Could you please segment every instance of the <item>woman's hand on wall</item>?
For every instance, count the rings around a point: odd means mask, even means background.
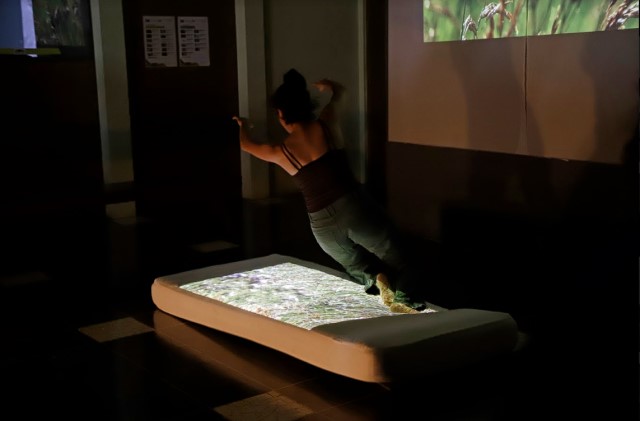
[[[253,128],[253,124],[248,119],[244,117],[234,116],[233,119],[237,123],[240,128],[244,128],[249,129]]]
[[[321,92],[323,92],[326,90],[333,90],[334,83],[331,80],[327,79],[322,79],[312,84],[314,85],[313,86]]]

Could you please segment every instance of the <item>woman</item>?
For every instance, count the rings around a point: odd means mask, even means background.
[[[320,91],[330,90],[332,94],[329,102],[317,119],[314,113],[317,104],[312,100],[304,77],[294,69],[290,69],[283,77],[283,81],[271,98],[271,102],[277,113],[280,124],[288,134],[280,145],[259,144],[252,141],[250,135],[250,123],[244,118],[234,117],[240,128],[240,145],[243,150],[262,160],[277,164],[293,178],[304,197],[312,231],[320,247],[330,256],[341,265],[353,281],[364,286],[366,292],[370,294],[380,294],[384,303],[394,312],[405,313],[415,313],[425,308],[423,303],[411,301],[398,287],[407,282],[408,269],[395,232],[381,208],[366,195],[350,169],[347,157],[341,146],[341,135],[338,123],[338,107],[344,99],[346,89],[338,83],[325,79],[313,84]]]

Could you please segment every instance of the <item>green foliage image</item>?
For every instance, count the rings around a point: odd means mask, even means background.
[[[423,7],[424,42],[436,42],[503,38],[521,36],[534,36],[630,29],[638,29],[638,16],[639,0],[501,0],[492,2],[484,0],[423,0]]]
[[[57,46],[63,46],[76,47],[85,46],[86,42],[86,32],[90,25],[89,20],[88,1],[84,0],[33,0],[33,5],[34,23],[38,47]]]

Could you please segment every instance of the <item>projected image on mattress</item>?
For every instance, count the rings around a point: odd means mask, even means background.
[[[311,329],[320,325],[358,319],[395,315],[381,302],[379,297],[366,294],[360,285],[322,271],[291,263],[282,263],[271,266],[222,276],[181,285],[183,289],[239,308],[306,329]],[[436,312],[433,308],[422,312]]]
[[[425,42],[442,42],[446,41],[490,39],[523,36],[534,36],[630,29],[638,28],[638,0],[498,0],[493,2],[474,0],[423,0],[423,26]]]

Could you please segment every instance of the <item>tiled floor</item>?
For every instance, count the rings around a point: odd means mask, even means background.
[[[136,220],[121,209],[105,221],[40,221],[14,228],[6,237],[0,274],[2,345],[0,349],[1,406],[3,419],[164,420],[394,420],[403,419],[444,421],[463,420],[611,420],[638,419],[636,350],[616,349],[600,342],[612,336],[615,326],[602,326],[592,314],[603,308],[585,308],[584,321],[591,326],[578,329],[559,318],[557,329],[508,357],[402,384],[364,383],[327,372],[283,354],[248,341],[175,318],[156,309],[150,298],[150,285],[156,276],[274,252],[332,265],[313,242],[298,203],[278,202],[248,203],[244,211],[246,224],[236,239],[188,235],[196,229],[191,222],[175,221],[172,226],[148,220]],[[628,354],[633,356],[634,365],[625,365]]]

